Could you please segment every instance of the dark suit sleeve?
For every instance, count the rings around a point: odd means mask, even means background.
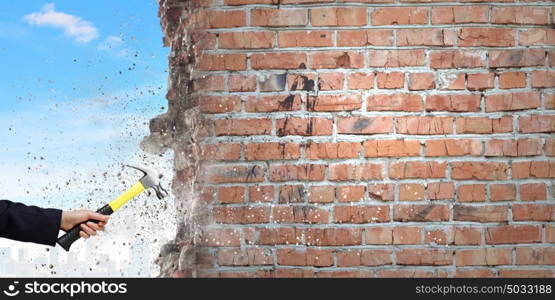
[[[0,237],[26,242],[30,242],[47,245],[55,246],[60,228],[61,217],[62,211],[57,209],[47,209],[34,206],[28,206],[20,203],[16,203],[6,200],[0,200]]]

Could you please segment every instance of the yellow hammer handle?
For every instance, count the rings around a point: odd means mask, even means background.
[[[138,182],[134,185],[128,190],[109,203],[109,205],[114,212],[117,210],[127,202],[135,197],[139,194],[145,189],[141,182]]]

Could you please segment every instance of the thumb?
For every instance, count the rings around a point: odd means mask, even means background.
[[[88,214],[88,218],[91,219],[99,221],[106,222],[108,221],[109,217],[108,215],[104,215],[96,212],[90,211]]]

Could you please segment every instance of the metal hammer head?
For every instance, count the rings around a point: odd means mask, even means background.
[[[161,199],[168,195],[168,192],[162,187],[160,183],[160,179],[162,175],[155,171],[147,168],[137,167],[138,166],[125,165],[140,171],[145,175],[139,180],[141,182],[145,189],[151,188],[155,191],[157,198]]]

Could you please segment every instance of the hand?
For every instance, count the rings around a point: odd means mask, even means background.
[[[74,227],[76,225],[91,219],[99,221],[98,223],[90,222],[90,221],[80,225],[81,230],[79,233],[81,237],[86,239],[97,234],[95,232],[104,230],[104,227],[108,221],[109,216],[100,214],[92,211],[84,210],[76,210],[74,211],[63,211],[62,214],[61,224],[60,226],[62,230],[67,231]]]

